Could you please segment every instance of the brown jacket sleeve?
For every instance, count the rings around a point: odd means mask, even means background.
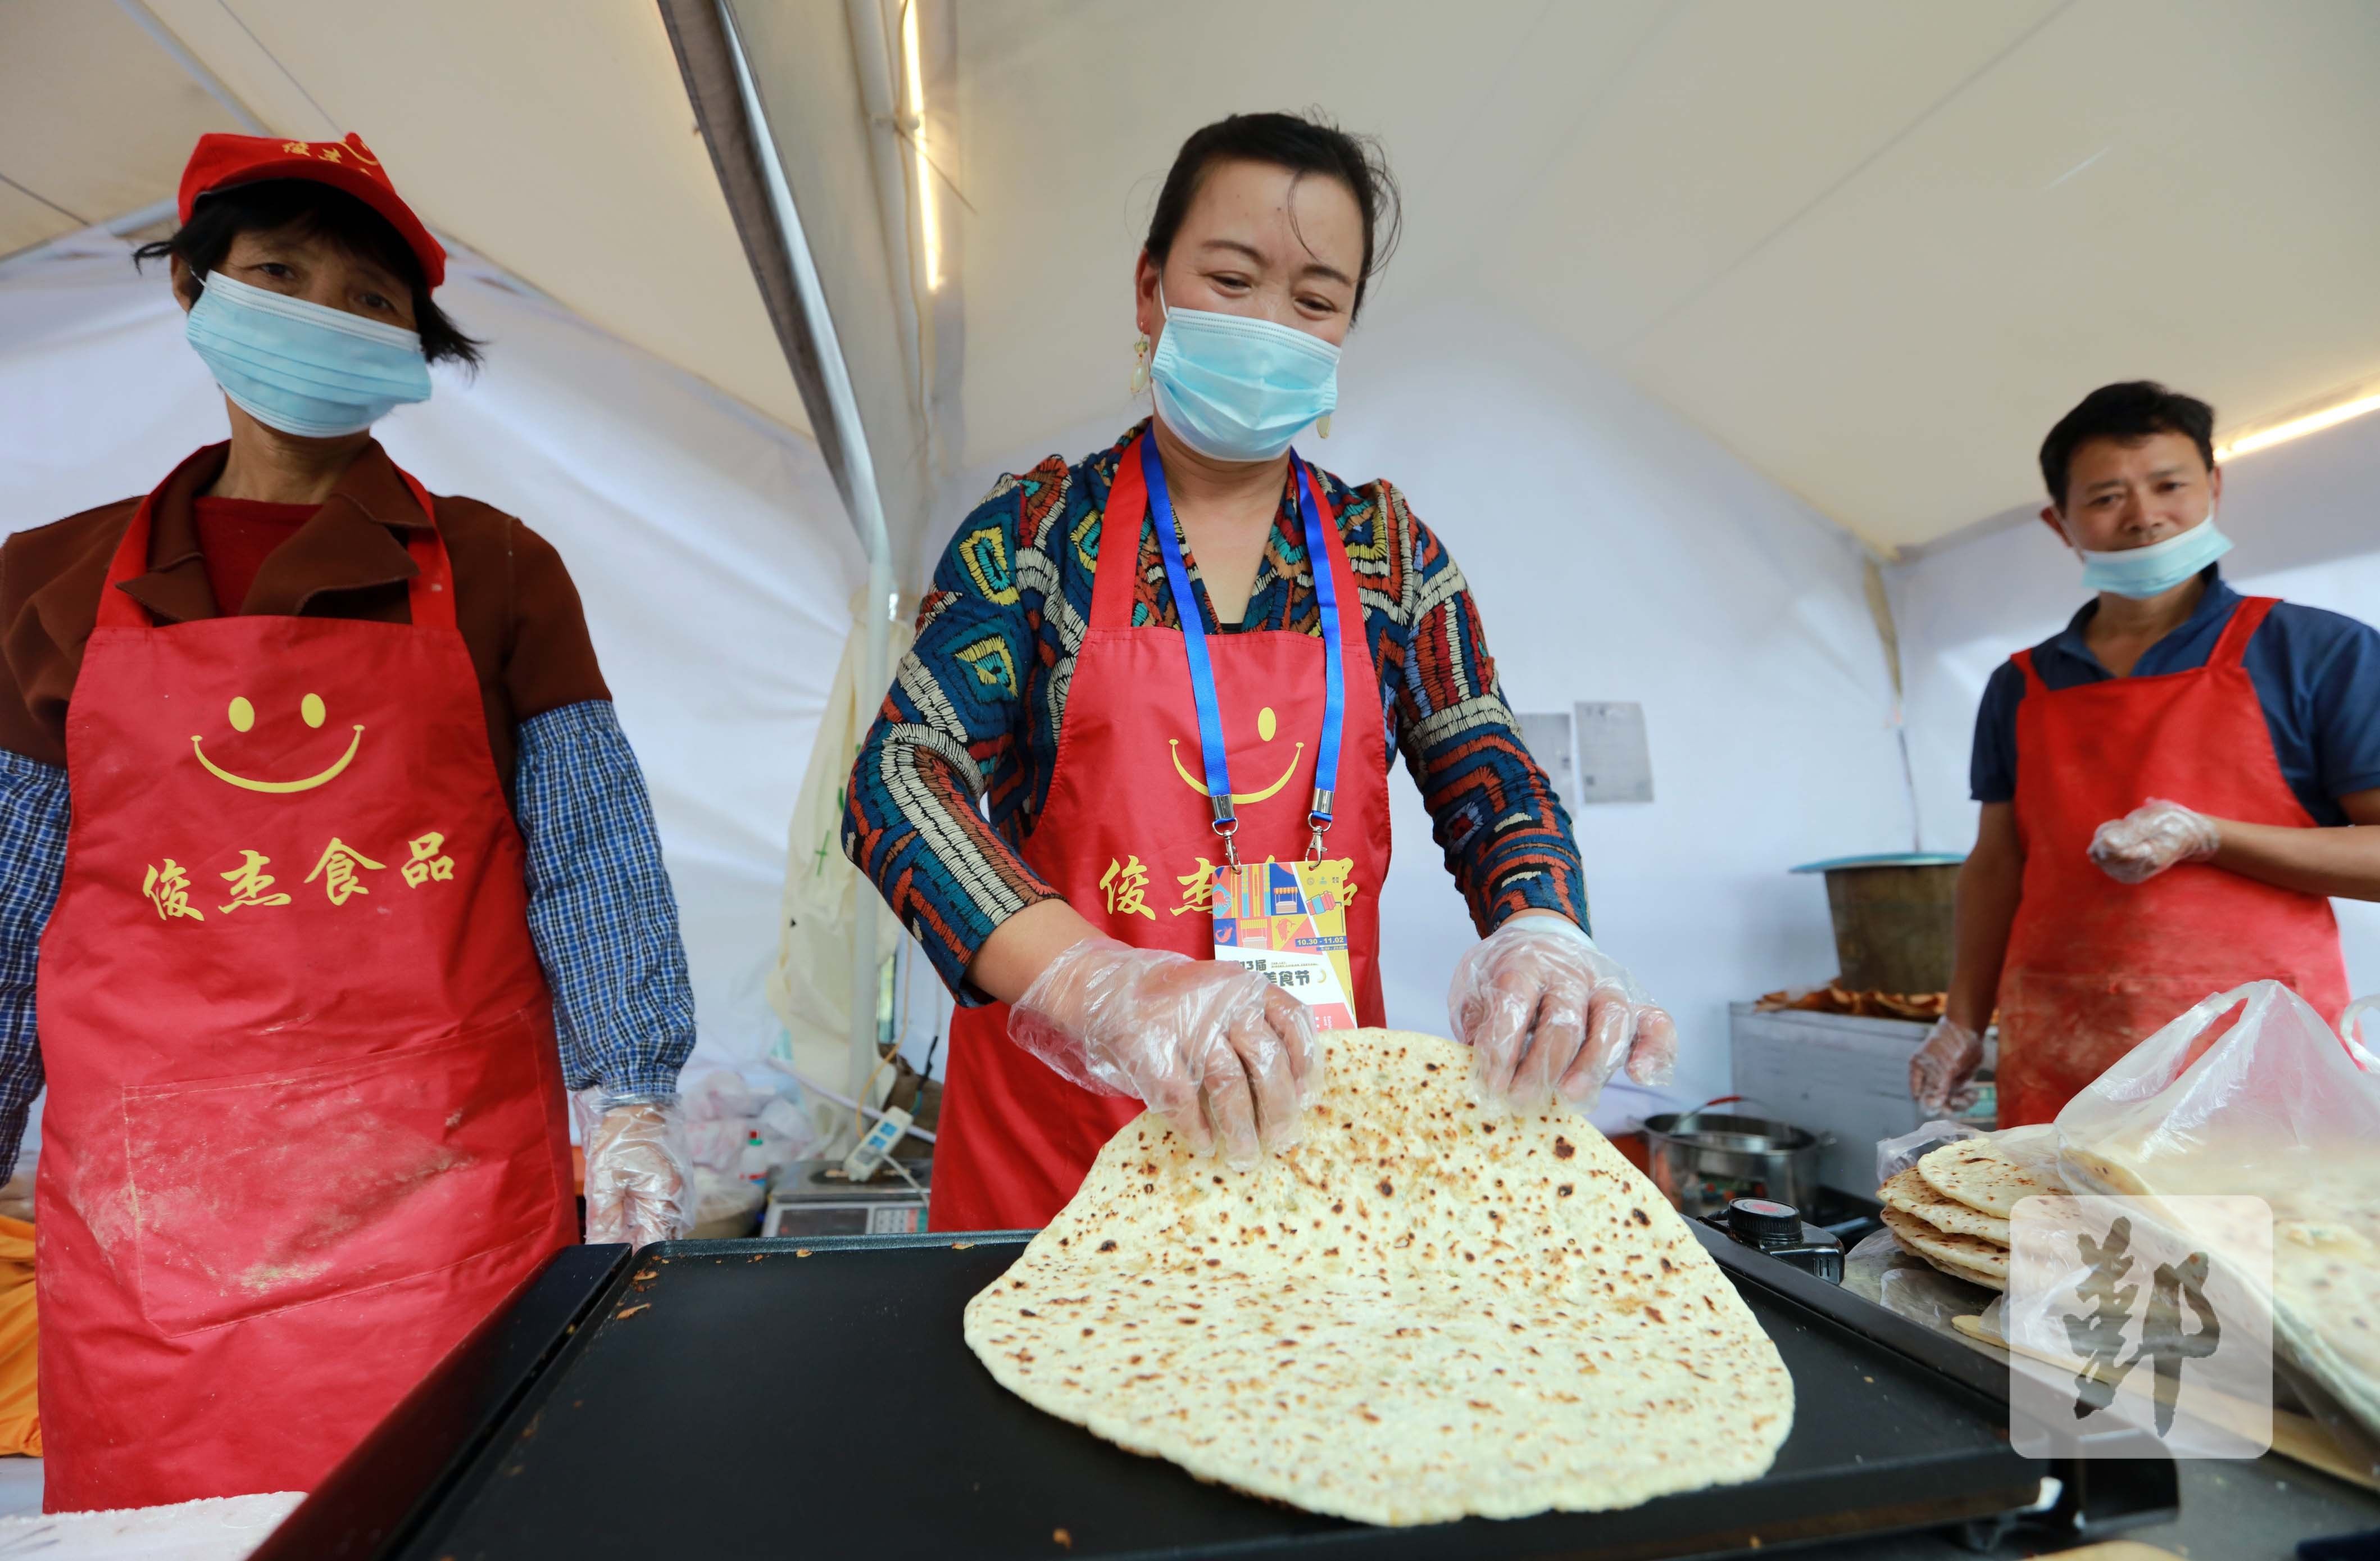
[[[577,591],[557,550],[526,525],[513,521],[515,570],[512,635],[504,652],[504,679],[517,722],[574,703],[612,698],[598,664]]]
[[[37,762],[62,767],[66,762],[64,721],[85,644],[95,622],[98,590],[139,501],[128,498],[48,525],[12,534],[0,543],[0,748]]]
[[[565,705],[611,697],[595,657],[579,597],[557,551],[522,521],[475,499],[441,496],[434,502],[455,570],[458,626],[470,650],[480,684],[493,759],[509,789],[515,765],[517,724]]]

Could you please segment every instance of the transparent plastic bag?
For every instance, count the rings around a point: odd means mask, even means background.
[[[1879,1303],[1886,1309],[1950,1338],[1966,1337],[1954,1326],[1953,1318],[1978,1315],[1991,1300],[1995,1292],[1966,1280],[1956,1278],[1921,1262],[1915,1267],[1895,1267],[1885,1272],[1879,1286]]]
[[[2368,1044],[2364,1039],[2367,1016],[2380,1015],[2380,994],[2353,1000],[2342,1014],[2338,1030],[2359,1062],[2368,1070],[2380,1069],[2380,1055],[2375,1055],[2374,1047],[2380,1047],[2380,1018],[2374,1018],[2368,1030],[2373,1040]]]
[[[2244,1195],[2265,1199],[2274,1216],[2272,1302],[2275,1345],[2353,1420],[2380,1434],[2380,1067],[2281,982],[2259,982],[2208,997],[2134,1048],[2066,1104],[2055,1122],[2059,1174],[2070,1189],[2122,1196]],[[2220,1246],[2220,1232],[2192,1233]]]
[[[1946,1118],[1932,1119],[1908,1133],[1876,1142],[1876,1183],[1878,1187],[1933,1151],[1948,1143],[1982,1135],[1975,1127]]]
[[[1879,1230],[1864,1238],[1846,1254],[1842,1287],[1946,1336],[1960,1336],[1952,1319],[1979,1313],[1992,1292],[1943,1274],[1903,1247],[1889,1230]]]
[[[1879,1301],[1881,1282],[1887,1271],[1917,1260],[1901,1248],[1888,1229],[1878,1229],[1859,1241],[1845,1254],[1842,1287],[1870,1301]]]
[[[1989,1135],[1996,1149],[2018,1168],[2054,1184],[2061,1180],[2058,1135],[2054,1124],[2043,1123],[2001,1129]]]

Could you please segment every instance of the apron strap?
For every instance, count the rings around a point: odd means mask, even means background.
[[[1326,701],[1324,723],[1318,746],[1315,787],[1308,815],[1312,834],[1308,860],[1320,861],[1326,834],[1333,822],[1339,764],[1342,750],[1345,701],[1346,617],[1338,583],[1344,579],[1345,555],[1337,534],[1338,515],[1330,506],[1312,466],[1292,454],[1293,481],[1302,487],[1300,506],[1310,571],[1318,596],[1318,629],[1326,643]]]
[[[2027,648],[2015,652],[2010,659],[2012,664],[2018,667],[2023,678],[2028,695],[2046,691],[2046,688],[2034,665],[2033,649]]]
[[[1150,437],[1146,432],[1123,452],[1100,522],[1099,557],[1094,571],[1093,594],[1088,627],[1092,629],[1131,628],[1135,598],[1140,530],[1148,508],[1143,454]]]
[[[2246,649],[2251,639],[2280,599],[2269,597],[2244,597],[2236,608],[2208,659],[2208,667],[2238,667],[2242,665]]]
[[[413,626],[454,630],[456,626],[451,561],[436,525],[434,506],[425,489],[413,475],[398,468],[398,474],[431,524],[410,534],[406,545],[418,571],[408,585],[409,616]],[[100,595],[95,621],[97,628],[154,628],[152,615],[119,586],[149,571],[149,552],[153,530],[152,508],[157,494],[153,492],[141,500],[113,556]]]

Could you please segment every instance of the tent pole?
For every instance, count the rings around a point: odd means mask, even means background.
[[[720,0],[718,13],[766,198],[799,301],[802,322],[816,347],[815,360],[835,436],[832,445],[854,520],[868,558],[868,594],[863,605],[865,634],[861,699],[877,699],[890,684],[889,652],[894,592],[892,548],[867,437],[845,360],[759,92],[726,0]],[[878,916],[863,893],[853,922],[849,1064],[845,1081],[850,1096],[865,1103],[879,1063],[877,1008],[881,953],[878,946]]]
[[[923,423],[929,415],[926,360],[917,298],[917,261],[911,238],[911,204],[905,175],[899,88],[884,32],[885,19],[880,0],[846,0],[846,14],[853,39],[862,100],[869,120],[869,143],[893,303],[907,358],[907,379],[915,409]]]

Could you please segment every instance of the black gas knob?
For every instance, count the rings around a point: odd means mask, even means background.
[[[1762,1248],[1795,1244],[1802,1238],[1803,1225],[1799,1211],[1791,1205],[1766,1199],[1743,1198],[1731,1201],[1726,1214],[1731,1233]]]

